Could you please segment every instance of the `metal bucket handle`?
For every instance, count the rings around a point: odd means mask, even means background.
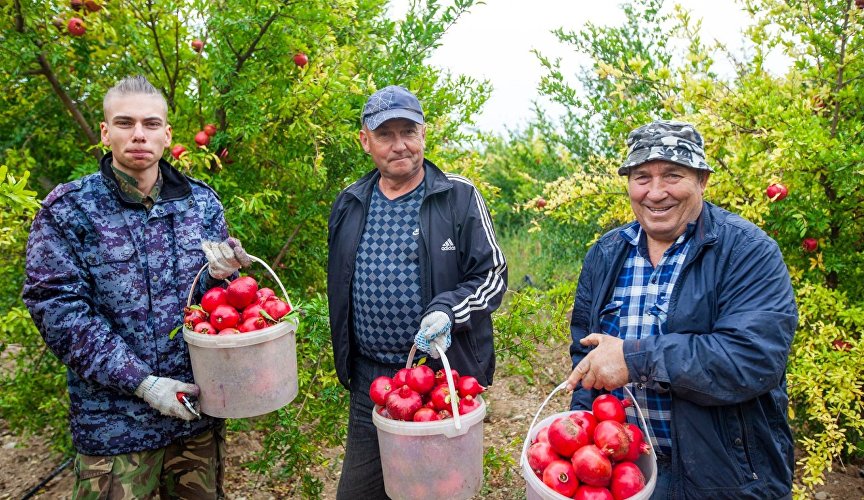
[[[534,427],[542,411],[546,405],[555,394],[561,390],[566,388],[566,381],[558,385],[546,398],[536,413],[529,428],[524,441],[519,464],[522,467],[530,441],[530,437]],[[647,438],[647,442],[652,443],[651,434],[637,401],[627,386],[625,384],[622,388],[633,404],[639,421],[641,422],[643,432]]]
[[[289,311],[294,311],[294,307],[290,300],[287,292],[281,281],[268,264],[262,260],[252,255],[248,255],[251,260],[259,263],[268,271],[275,280],[282,292],[286,302],[291,310]],[[187,307],[191,305],[193,296],[199,280],[203,272],[209,265],[209,263],[205,263],[197,273],[190,289],[187,300]]]
[[[462,430],[461,418],[458,409],[458,395],[452,375],[449,362],[442,348],[436,344],[434,344],[439,353],[444,366],[445,374],[451,396],[451,405],[455,429],[458,431]],[[410,368],[417,349],[417,345],[413,343],[406,364],[406,368]]]

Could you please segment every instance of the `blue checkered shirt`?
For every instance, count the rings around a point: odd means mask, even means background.
[[[634,339],[667,333],[665,327],[669,299],[689,249],[694,225],[690,224],[687,229],[664,253],[656,268],[652,266],[648,255],[647,238],[637,221],[622,230],[622,236],[630,245],[627,257],[616,282],[612,302],[606,305],[601,312],[601,332],[624,339]],[[652,445],[657,453],[667,455],[671,454],[671,394],[659,393],[651,389],[635,387],[629,387],[646,418],[652,438]],[[634,408],[628,408],[628,419],[633,423],[637,423]],[[612,391],[618,398],[624,398],[623,390]]]
[[[394,200],[387,199],[380,191],[376,183],[372,196],[364,230],[356,255],[352,289],[354,336],[359,351],[367,358],[386,364],[404,364],[413,343],[414,336],[418,330],[423,307],[420,285],[419,234],[419,212],[424,194],[424,188],[422,183],[414,190]]]

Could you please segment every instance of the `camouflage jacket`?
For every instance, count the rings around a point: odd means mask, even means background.
[[[193,423],[162,415],[132,393],[149,374],[193,382],[187,345],[179,335],[170,341],[169,333],[182,322],[182,314],[194,276],[206,261],[201,245],[202,240],[224,240],[228,234],[222,206],[215,192],[202,182],[185,176],[164,161],[159,162],[164,184],[158,201],[150,211],[121,192],[112,169],[110,152],[101,161],[99,172],[56,187],[45,199],[32,225],[27,251],[26,279],[22,296],[47,345],[66,366],[70,401],[70,422],[75,448],[84,455],[115,455],[163,447],[176,439],[198,434],[214,425],[214,420],[207,417]]]

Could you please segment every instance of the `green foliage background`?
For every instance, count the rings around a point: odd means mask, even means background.
[[[615,173],[630,129],[657,117],[693,121],[706,139],[709,162],[715,167],[706,198],[759,224],[780,244],[795,285],[801,317],[788,369],[791,418],[801,456],[796,496],[806,496],[836,461],[860,460],[864,454],[864,367],[861,338],[864,321],[864,190],[864,12],[851,0],[745,0],[738,3],[753,19],[742,31],[750,50],[741,55],[701,37],[701,22],[663,0],[633,0],[622,4],[625,20],[618,26],[564,26],[555,33],[561,42],[592,61],[573,76],[562,70],[562,63],[537,52],[541,94],[564,107],[564,115],[550,118],[541,109],[526,127],[501,138],[467,132],[489,95],[490,83],[450,74],[426,63],[450,26],[475,5],[473,0],[413,1],[403,20],[387,17],[385,0],[265,1],[235,0],[105,1],[99,13],[73,13],[65,1],[16,0],[0,3],[0,103],[0,272],[0,416],[15,432],[46,434],[59,449],[67,449],[65,372],[43,344],[20,300],[27,229],[40,199],[55,185],[94,171],[100,149],[98,132],[103,92],[126,74],[143,73],[166,94],[175,141],[191,150],[176,166],[209,183],[220,193],[233,234],[274,268],[304,311],[298,338],[301,393],[295,403],[260,420],[231,422],[235,431],[257,426],[272,430],[252,468],[284,479],[292,495],[316,497],[323,487],[310,468],[326,461],[322,449],[343,442],[346,398],[333,373],[324,294],[327,215],[335,194],[372,167],[356,141],[360,109],[371,91],[391,83],[406,85],[421,97],[429,123],[427,155],[447,169],[472,177],[488,200],[510,264],[511,287],[505,307],[495,316],[499,351],[531,384],[537,381],[531,361],[538,345],[566,342],[566,315],[585,251],[601,233],[632,219],[624,184]],[[193,148],[192,136],[208,122],[219,130],[208,148]],[[62,26],[73,14],[85,19],[86,36],[71,38]],[[763,193],[771,182],[783,182],[791,194],[773,203]],[[515,465],[495,454],[487,456],[487,468],[506,469]],[[768,60],[780,53],[789,63],[782,72],[768,71]],[[809,254],[800,247],[804,236],[818,239],[818,251]],[[301,69],[291,59],[300,50],[309,55],[309,64]],[[193,37],[206,42],[201,54],[189,48]]]

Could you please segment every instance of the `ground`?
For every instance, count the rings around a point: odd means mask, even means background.
[[[520,499],[525,497],[525,483],[520,474],[518,463],[521,439],[527,432],[535,413],[546,396],[567,375],[564,371],[568,365],[566,349],[562,347],[555,349],[543,349],[535,366],[544,366],[539,371],[540,384],[525,384],[525,378],[506,362],[499,368],[494,385],[486,395],[489,409],[484,427],[484,444],[487,451],[494,450],[495,462],[502,465],[486,479],[483,490],[476,498],[496,500]],[[0,500],[21,498],[63,462],[62,457],[48,450],[44,442],[37,438],[22,438],[12,435],[0,419]],[[285,485],[245,470],[241,465],[249,460],[260,447],[261,433],[244,431],[229,434],[226,491],[229,500],[258,500],[292,498]],[[819,500],[864,498],[864,471],[861,464],[843,466],[839,464],[826,477],[825,485],[816,488],[813,497]],[[71,467],[67,467],[44,487],[35,498],[56,499],[69,498],[72,485]],[[322,498],[335,499],[335,486],[338,481],[340,447],[329,451],[333,461],[316,472],[326,486]],[[567,402],[566,394],[556,395],[541,418],[564,409]]]

